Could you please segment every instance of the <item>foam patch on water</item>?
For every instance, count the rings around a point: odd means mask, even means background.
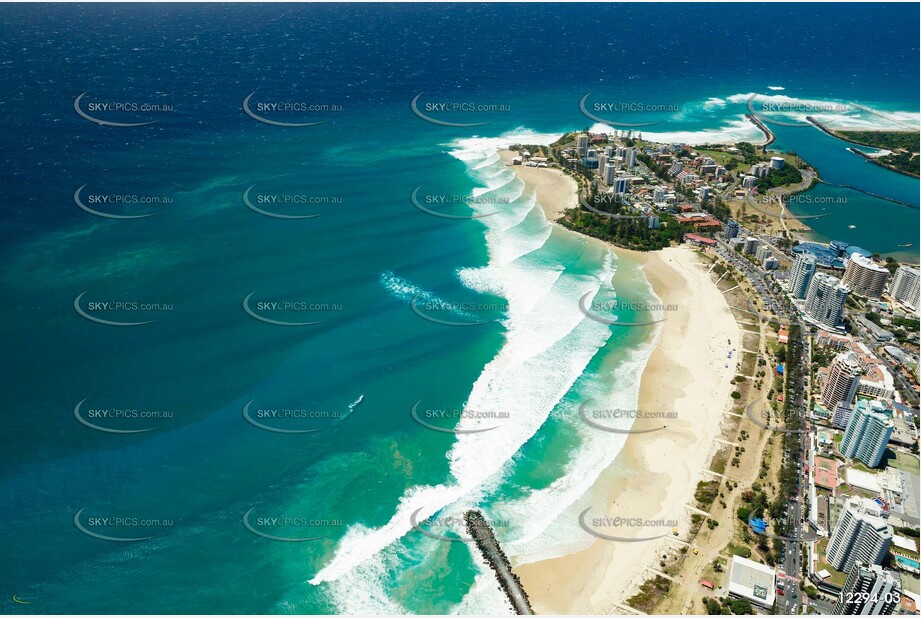
[[[505,344],[480,373],[464,406],[468,410],[505,415],[498,419],[482,415],[462,416],[457,429],[472,430],[496,427],[488,431],[459,434],[447,455],[452,478],[439,486],[414,486],[405,492],[389,522],[375,529],[353,524],[340,541],[332,559],[309,583],[352,581],[353,573],[379,561],[379,555],[412,530],[411,516],[420,521],[440,511],[458,513],[481,498],[485,483],[504,477],[516,454],[539,430],[611,335],[611,327],[585,318],[577,303],[582,296],[594,297],[603,286],[608,286],[617,264],[610,251],[599,252],[599,264],[590,272],[568,272],[562,264],[571,258],[571,244],[547,243],[553,228],[530,199],[510,180],[492,189],[502,191],[506,186],[520,193],[504,216],[482,218],[491,261],[487,267],[457,270],[458,278],[471,289],[504,297],[508,303]],[[452,154],[467,164],[473,177],[497,178],[505,164],[490,154],[510,143],[550,143],[559,136],[521,132],[497,138],[472,138],[455,142]],[[429,293],[406,280],[385,272],[380,283],[402,300]],[[468,595],[457,610],[494,614],[500,597],[484,599],[485,606],[473,605],[474,596]],[[477,586],[487,587],[488,579],[481,578]]]

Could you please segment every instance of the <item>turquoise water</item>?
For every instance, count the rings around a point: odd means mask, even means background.
[[[4,605],[15,613],[163,613],[501,612],[505,604],[468,543],[455,542],[457,515],[473,504],[485,510],[513,561],[527,561],[567,552],[588,542],[575,522],[592,482],[623,447],[624,436],[588,430],[576,415],[581,402],[631,409],[655,329],[612,327],[584,318],[576,303],[582,295],[639,302],[655,300],[637,264],[546,222],[537,204],[494,155],[500,143],[551,141],[564,131],[592,125],[577,107],[583,95],[679,105],[655,130],[665,139],[757,139],[758,131],[743,119],[746,95],[775,85],[794,97],[863,101],[892,112],[917,113],[917,49],[892,49],[887,71],[859,43],[824,54],[842,38],[855,41],[877,19],[900,40],[917,41],[917,6],[857,8],[849,15],[812,5],[712,7],[703,22],[698,8],[649,6],[495,7],[317,7],[52,7],[4,7],[3,72],[13,85],[0,107],[12,122],[3,134],[5,208],[0,223],[0,275],[8,300],[0,309],[6,408],[0,463],[4,559],[0,577],[25,605]],[[793,149],[817,164],[824,178],[908,201],[918,182],[868,167],[814,130],[778,131],[778,147]],[[815,230],[881,252],[894,251],[919,229],[916,209],[850,201],[841,222],[816,219]],[[344,109],[303,130],[259,124],[241,112],[241,100],[255,90],[260,96],[338,102]],[[508,103],[512,111],[487,118],[492,124],[470,129],[429,125],[411,114],[408,102],[418,94]],[[82,91],[100,99],[139,99],[175,105],[153,125],[128,129],[98,126],[75,115],[72,102]],[[685,36],[690,22],[750,24],[753,57],[763,57],[779,46],[798,52],[760,69],[738,54],[728,54],[702,76],[675,57],[709,57],[715,46],[736,49],[738,31],[709,25],[700,38]],[[476,220],[451,220],[422,213],[409,198],[420,185],[425,194],[500,198],[499,214]],[[585,41],[570,36],[538,61],[521,51],[522,43],[613,23],[620,29],[603,62],[585,62]],[[135,221],[97,218],[77,208],[72,194],[84,184],[83,195],[134,194],[170,197],[164,206],[113,208],[114,214],[160,213]],[[277,214],[322,216],[297,221],[267,217],[248,209],[242,195],[252,186],[252,196],[306,195],[326,202],[278,206]],[[423,410],[473,410],[485,418],[431,417],[437,427],[490,430],[456,435],[423,426],[410,414],[416,404]],[[246,297],[257,303],[289,302],[319,305],[309,311],[261,309],[265,318],[313,325],[284,327],[254,319],[243,310]],[[246,420],[244,409],[309,411],[311,418],[251,417],[286,434],[268,431]],[[73,301],[83,293],[82,309],[108,320],[156,322],[136,327],[105,326],[78,316]],[[163,311],[89,310],[91,302],[159,303]],[[169,413],[141,418],[91,418],[94,409]],[[494,207],[449,205],[449,215],[487,214]],[[413,313],[414,300],[437,320],[478,325],[449,327]],[[83,419],[130,435],[93,430],[74,418],[76,404]],[[650,312],[617,311],[622,321],[647,321]],[[84,534],[75,524],[102,536],[150,539],[124,543]],[[648,46],[648,22],[664,33],[656,46]]]
[[[920,565],[918,560],[907,558],[900,555],[895,555],[895,559],[899,564],[905,565],[914,569],[918,571]]]

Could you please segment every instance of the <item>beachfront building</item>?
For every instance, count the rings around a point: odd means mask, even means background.
[[[755,252],[755,258],[760,262],[764,260],[767,256],[771,255],[771,247],[766,244],[762,244],[758,246]]]
[[[784,158],[779,156],[771,157],[769,164],[772,170],[779,170],[784,168],[785,162]]]
[[[773,608],[776,595],[776,575],[773,568],[737,555],[732,558],[729,575],[729,582],[728,591],[730,596],[746,599],[752,603],[768,610]]]
[[[816,271],[816,259],[814,255],[810,253],[799,253],[796,258],[791,269],[788,288],[795,298],[802,299],[806,297],[812,279]]]
[[[853,252],[847,259],[843,281],[854,293],[871,298],[879,298],[885,289],[889,271],[884,267],[873,262],[872,259]]]
[[[738,236],[739,232],[739,225],[735,220],[730,219],[726,224],[723,229],[723,236],[726,241],[730,240]]]
[[[832,417],[832,424],[834,428],[843,430],[846,429],[851,417],[852,411],[853,411],[852,406],[848,403],[841,401],[835,406]]]
[[[884,569],[880,566],[857,561],[849,571],[847,579],[835,605],[835,612],[839,615],[892,615],[900,605],[901,597],[901,582],[892,572]]]
[[[779,266],[779,261],[772,255],[768,255],[762,262],[762,267],[766,270],[776,270]]]
[[[626,167],[632,168],[636,166],[636,152],[635,148],[628,148],[624,157]]]
[[[839,571],[848,572],[858,560],[868,564],[881,564],[887,553],[892,540],[893,530],[887,521],[889,513],[877,501],[860,497],[850,497],[839,515],[836,526],[827,546],[826,557],[828,563]]]
[[[616,166],[611,161],[607,161],[603,170],[599,168],[602,184],[609,187],[615,183],[616,173]]]
[[[832,330],[840,327],[841,319],[846,300],[850,290],[847,286],[842,284],[836,277],[823,273],[818,273],[813,276],[806,297],[805,311],[807,320],[823,328]]]
[[[746,255],[754,255],[760,242],[758,238],[754,237],[747,237],[744,242],[742,252]]]
[[[583,157],[587,155],[588,151],[589,141],[589,136],[586,134],[581,134],[576,137],[576,147],[578,155]]]
[[[861,370],[857,357],[853,352],[849,351],[837,355],[830,366],[828,377],[823,386],[820,398],[823,406],[828,410],[835,410],[839,403],[850,405],[856,395],[859,385]]]
[[[761,162],[756,164],[751,167],[750,172],[751,175],[758,179],[762,179],[767,177],[771,170],[769,164],[765,162]]]
[[[840,451],[845,457],[858,459],[871,467],[876,467],[882,458],[889,440],[894,430],[894,424],[892,420],[892,411],[885,406],[881,401],[861,399],[857,403],[851,415],[840,446]]]
[[[896,300],[912,310],[917,310],[919,305],[919,283],[921,283],[921,273],[918,269],[902,265],[897,270],[892,280],[890,287],[890,295]]]

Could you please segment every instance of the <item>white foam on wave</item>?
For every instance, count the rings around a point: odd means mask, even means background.
[[[362,563],[339,579],[329,582],[323,593],[335,607],[338,614],[349,615],[406,615],[410,612],[392,599],[388,591],[387,581],[390,575],[399,569],[399,557],[391,552],[384,552]]]
[[[667,143],[683,143],[691,145],[727,143],[735,143],[741,141],[755,142],[763,140],[764,134],[753,124],[747,119],[743,113],[726,120],[722,127],[692,131],[672,131],[668,132],[650,131],[643,131],[643,139]]]
[[[750,93],[735,93],[726,99],[733,103],[747,103],[754,96],[753,109],[767,118],[785,121],[806,123],[806,116],[812,116],[824,124],[835,126],[874,129],[895,129],[919,126],[919,113],[915,111],[881,111],[853,102],[836,99],[821,99],[796,97],[785,94],[770,94]],[[775,106],[775,109],[763,109],[764,104]]]
[[[404,492],[390,521],[377,529],[353,524],[339,542],[333,558],[309,583],[350,581],[354,573],[380,561],[380,554],[411,530],[411,517],[422,520],[449,506],[449,512],[481,495],[483,485],[492,477],[501,478],[517,451],[538,431],[557,404],[564,397],[611,334],[609,326],[585,319],[578,306],[578,299],[586,294],[593,297],[614,273],[615,263],[610,251],[597,272],[589,275],[567,273],[560,264],[563,256],[555,259],[541,251],[552,229],[532,203],[518,199],[515,208],[541,216],[526,216],[516,225],[506,228],[500,220],[483,219],[491,258],[488,267],[458,270],[460,280],[474,289],[502,294],[508,301],[506,343],[480,373],[464,406],[468,410],[502,412],[506,422],[470,414],[461,418],[458,429],[482,429],[484,422],[497,429],[478,433],[459,434],[448,455],[453,482],[435,486],[415,486]],[[475,138],[457,141],[455,154],[473,170],[474,175],[484,172],[492,176],[502,163],[496,160],[484,165],[487,151],[514,142],[549,143],[559,136],[524,133],[496,138]],[[403,299],[427,292],[389,273],[381,282]],[[525,241],[517,228],[530,225],[538,240]],[[504,242],[516,248],[510,251],[500,247]]]
[[[426,303],[448,308],[453,315],[472,321],[477,320],[478,316],[454,307],[436,295],[389,271],[385,271],[379,274],[379,283],[396,298],[405,302],[411,302],[415,299]],[[360,404],[358,400],[353,405]]]
[[[608,432],[591,427],[579,417],[579,405],[590,400],[585,409],[633,409],[637,407],[642,371],[661,334],[661,326],[657,326],[646,344],[630,351],[611,368],[601,370],[596,374],[586,374],[578,386],[579,400],[564,399],[554,411],[554,416],[564,419],[579,434],[579,445],[566,465],[564,474],[545,489],[534,491],[522,499],[495,506],[495,516],[515,522],[525,522],[525,527],[517,529],[517,538],[505,546],[506,552],[517,565],[570,554],[589,546],[593,539],[585,534],[578,525],[578,514],[593,503],[590,491],[603,471],[609,467],[626,442],[627,435]],[[625,418],[617,420],[604,420],[601,424],[622,430],[629,429],[633,419]],[[662,302],[646,280],[645,292],[653,306],[660,307]],[[663,317],[663,311],[656,309],[650,318],[656,320]],[[613,293],[613,286],[605,285],[602,289]]]
[[[750,98],[755,112],[766,118],[786,122],[806,123],[805,116],[811,116],[823,123],[835,127],[877,129],[896,129],[917,128],[919,124],[919,113],[915,111],[881,111],[851,102],[829,99],[801,98],[779,93],[784,87],[770,86],[770,94],[748,92],[732,94],[724,97],[710,97],[705,100],[682,104],[678,111],[664,119],[670,123],[693,122],[699,125],[711,119],[714,126],[695,130],[662,131],[660,125],[633,128],[633,134],[641,133],[644,139],[668,143],[683,143],[691,145],[726,143],[742,141],[759,142],[763,140],[763,133],[745,117]],[[621,129],[604,123],[596,123],[591,127],[590,132],[608,133]],[[739,114],[715,117],[714,113],[729,109],[730,104],[739,110]]]
[[[459,604],[452,609],[452,615],[470,615],[479,616],[516,615],[514,610],[503,591],[498,586],[494,575],[482,556],[473,544],[467,543],[471,551],[471,560],[479,570],[472,585]]]

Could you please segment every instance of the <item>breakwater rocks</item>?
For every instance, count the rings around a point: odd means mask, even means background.
[[[746,118],[750,121],[764,133],[767,141],[761,146],[762,152],[766,153],[769,147],[776,139],[776,137],[770,129],[758,118],[752,114],[745,114]]]
[[[506,595],[516,613],[520,615],[533,615],[529,600],[518,577],[513,573],[510,563],[501,549],[492,529],[480,511],[470,510],[465,513],[464,517],[468,534],[472,537],[483,557],[495,574],[502,590]]]

